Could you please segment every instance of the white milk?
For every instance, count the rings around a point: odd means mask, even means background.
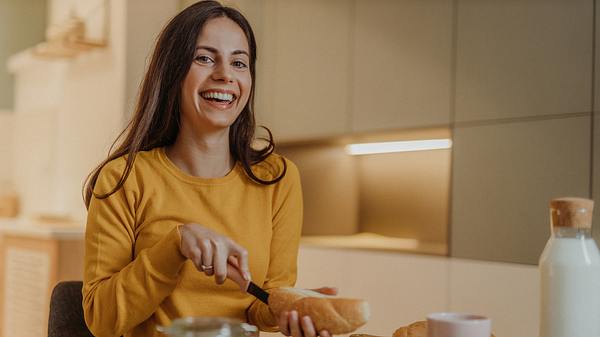
[[[540,337],[600,337],[600,251],[592,238],[587,236],[580,238],[562,238],[553,237],[549,240],[540,259],[541,289],[541,308]]]

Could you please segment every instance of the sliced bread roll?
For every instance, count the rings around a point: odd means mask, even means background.
[[[325,295],[311,290],[292,288],[278,288],[270,291],[269,300],[269,307],[275,317],[279,317],[281,312],[294,310],[298,312],[299,318],[305,316],[309,316],[313,322],[317,331],[326,330],[332,334],[341,334],[350,333],[366,323],[369,319],[370,311],[368,303],[364,300],[356,299],[341,298]]]

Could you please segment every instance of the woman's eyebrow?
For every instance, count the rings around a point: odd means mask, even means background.
[[[232,55],[238,55],[243,54],[249,57],[249,53],[243,50],[237,50],[233,52]]]
[[[216,48],[208,46],[202,45],[200,45],[196,47],[196,50],[203,49],[215,54],[218,54],[218,50]],[[249,57],[249,53],[247,51],[243,50],[236,50],[232,52],[232,55],[238,55],[243,54]]]
[[[216,54],[217,52],[218,54],[218,50],[215,48],[208,46],[206,46],[200,45],[195,48],[197,49],[195,50],[204,49],[208,51]]]

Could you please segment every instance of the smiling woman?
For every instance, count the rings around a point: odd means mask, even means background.
[[[302,197],[298,170],[291,161],[274,153],[274,143],[270,133],[265,149],[253,149],[255,125],[253,108],[255,76],[256,44],[252,30],[246,19],[236,10],[212,1],[202,1],[187,8],[171,20],[159,37],[143,83],[133,118],[117,140],[119,146],[90,175],[84,189],[85,201],[88,207],[83,302],[86,323],[95,336],[155,336],[157,325],[167,325],[176,318],[187,316],[223,316],[247,321],[266,331],[280,331],[299,337],[329,336],[327,331],[316,332],[310,317],[300,317],[293,311],[275,318],[267,306],[244,293],[250,280],[266,290],[293,286],[296,280],[296,264],[302,220]],[[323,287],[322,292],[332,294],[334,290]]]
[[[182,125],[188,125],[196,120],[199,128],[221,128],[233,123],[248,100],[252,86],[252,78],[249,68],[250,59],[248,42],[240,26],[228,18],[216,18],[206,23],[198,39],[194,60],[183,83],[182,94]]]

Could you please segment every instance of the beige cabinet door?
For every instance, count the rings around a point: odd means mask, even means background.
[[[585,197],[589,196],[590,172],[590,116],[456,128],[454,134],[451,227],[451,256],[455,257],[496,261],[536,264],[550,233],[548,203],[552,198],[568,196]]]
[[[440,0],[417,1],[393,0],[356,0],[353,55],[352,119],[352,130],[361,132],[377,130],[448,125],[450,121],[452,18],[453,12],[452,1]]]
[[[474,312],[492,318],[492,329],[495,336],[528,337],[539,336],[539,314],[540,310],[539,291],[539,274],[537,266],[530,266],[514,264],[487,262],[464,259],[452,259],[448,262],[450,266],[449,281],[449,310],[453,312]]]
[[[257,125],[263,124],[271,129],[277,140],[299,140],[326,137],[347,132],[349,128],[349,90],[351,78],[350,70],[352,1],[342,0],[306,0],[304,1],[263,1],[260,13],[261,19],[258,40],[259,48],[258,52],[256,106]]]
[[[476,121],[589,112],[591,99],[593,11],[593,2],[581,0],[528,1],[466,0],[458,2],[457,15],[456,119],[456,123]]]
[[[297,286],[303,288],[317,288],[326,285],[333,285],[339,288],[341,297],[361,298],[368,300],[371,310],[371,316],[368,323],[359,329],[357,333],[385,336],[391,336],[396,329],[415,321],[424,320],[428,313],[448,310],[448,286],[449,260],[444,257],[438,257],[352,249],[335,249],[324,247],[314,247],[302,245],[299,252]]]

